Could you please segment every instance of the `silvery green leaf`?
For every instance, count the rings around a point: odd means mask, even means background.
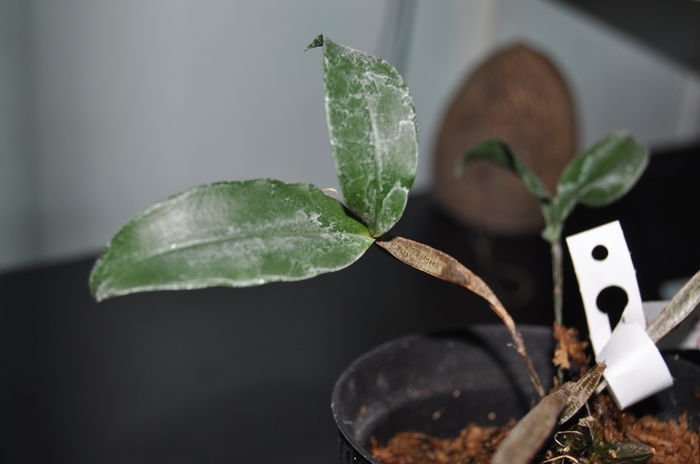
[[[374,241],[365,226],[348,215],[341,204],[310,184],[288,184],[268,178],[241,182],[221,182],[194,188],[157,204],[131,220],[117,233],[95,265],[90,278],[91,289],[98,300],[139,291],[174,289],[189,289],[213,286],[243,287],[277,281],[299,280],[343,268],[357,260]]]
[[[582,204],[595,207],[607,205],[620,198],[632,188],[642,174],[649,161],[649,153],[647,148],[637,142],[625,131],[614,131],[575,157],[564,170],[558,184],[558,195],[564,195],[571,191],[575,191],[577,201]]]
[[[613,202],[628,192],[636,183],[641,176],[649,161],[648,149],[634,140],[626,131],[614,131],[585,150],[574,158],[565,169],[558,183],[557,191],[548,211],[553,229],[558,227],[558,230],[545,230],[544,236],[548,239],[561,234],[561,226],[578,203],[594,207],[604,206]]]
[[[405,208],[409,190],[416,176],[418,144],[414,105],[407,86],[398,72],[388,63],[374,56],[337,44],[319,35],[309,47],[324,46],[324,78],[326,93],[326,107],[330,138],[340,184],[347,206],[367,224],[373,236],[380,236],[391,228],[400,218]]]

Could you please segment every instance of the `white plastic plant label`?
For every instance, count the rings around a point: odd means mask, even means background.
[[[645,329],[636,324],[627,324],[619,323],[615,328],[609,341],[596,359],[600,362],[605,362],[607,366],[604,373],[610,392],[618,406],[622,409],[672,385],[673,379],[656,345],[646,333]]]
[[[655,343],[646,333],[646,320],[634,268],[620,224],[616,221],[566,238],[577,277],[586,315],[592,347],[598,362],[605,362],[607,366],[604,375],[612,396],[620,408],[624,408],[672,385],[673,379]],[[598,307],[599,296],[608,289],[617,289],[626,293],[627,301],[617,325],[612,331],[609,315]]]
[[[608,288],[621,288],[627,294],[627,304],[621,316],[620,323],[635,323],[645,328],[646,324],[641,297],[637,283],[636,274],[619,221],[615,221],[568,237],[566,239],[577,277],[585,311],[593,350],[597,357],[611,336],[609,316],[598,308],[597,300],[602,291]]]

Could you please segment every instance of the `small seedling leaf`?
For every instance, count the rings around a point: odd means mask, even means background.
[[[155,205],[126,224],[115,236],[94,267],[90,280],[91,289],[98,300],[139,291],[201,288],[212,286],[242,287],[277,281],[300,280],[343,268],[357,260],[373,242],[366,226],[349,216],[341,204],[311,184],[288,184],[268,178],[249,181],[215,183],[194,188]]]
[[[339,181],[347,206],[367,224],[373,236],[380,236],[391,228],[400,218],[405,208],[409,190],[416,176],[418,145],[415,109],[408,88],[400,74],[388,63],[374,56],[337,44],[319,35],[309,46],[324,46],[324,78],[326,93],[326,108],[331,144],[335,159]]]
[[[649,153],[647,148],[637,142],[625,131],[615,131],[598,141],[575,157],[565,169],[558,183],[557,191],[552,207],[552,214],[557,223],[563,223],[577,203],[593,207],[606,206],[623,196],[635,185],[649,162]]]
[[[644,443],[636,442],[614,442],[605,444],[603,446],[596,448],[594,453],[597,461],[603,464],[642,464],[647,462],[655,453],[654,448]]]
[[[459,159],[456,166],[456,174],[461,175],[466,165],[471,162],[481,160],[493,162],[509,170],[520,177],[528,191],[541,201],[548,201],[551,195],[547,188],[536,173],[529,168],[510,148],[505,142],[497,139],[490,139],[482,142],[476,145]]]
[[[604,206],[613,202],[627,193],[635,184],[644,171],[649,161],[649,153],[647,148],[637,142],[625,131],[616,131],[597,142],[576,157],[563,172],[558,185],[558,193],[562,194],[573,189],[577,192],[577,201],[582,204],[595,207]]]

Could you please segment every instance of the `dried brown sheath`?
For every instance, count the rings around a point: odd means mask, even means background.
[[[401,261],[419,270],[441,279],[463,287],[475,293],[487,301],[492,309],[507,327],[517,351],[523,358],[529,373],[532,384],[541,398],[545,396],[544,389],[527,353],[521,334],[517,329],[513,320],[500,301],[483,280],[455,259],[443,252],[421,243],[400,237],[393,237],[386,240],[377,240],[376,244]]]
[[[569,389],[572,385],[568,383],[558,390],[546,396],[526,415],[521,419],[501,444],[492,458],[491,464],[528,464],[549,437],[560,413],[565,406],[569,397]]]

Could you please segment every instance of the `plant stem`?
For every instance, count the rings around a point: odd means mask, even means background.
[[[443,252],[424,244],[400,237],[392,237],[385,240],[379,240],[375,243],[397,259],[421,271],[438,278],[463,287],[482,297],[507,327],[517,351],[523,359],[530,376],[531,382],[541,399],[545,396],[544,388],[527,352],[522,336],[516,327],[512,318],[500,301],[482,279],[452,257]]]
[[[553,291],[553,299],[554,319],[557,324],[563,325],[563,255],[560,237],[550,242],[550,246],[552,263]]]
[[[552,264],[553,292],[553,307],[555,324],[563,326],[563,255],[560,237],[556,237],[553,241],[550,241],[550,249]],[[564,373],[562,367],[558,365],[556,372],[560,385],[564,380]]]

